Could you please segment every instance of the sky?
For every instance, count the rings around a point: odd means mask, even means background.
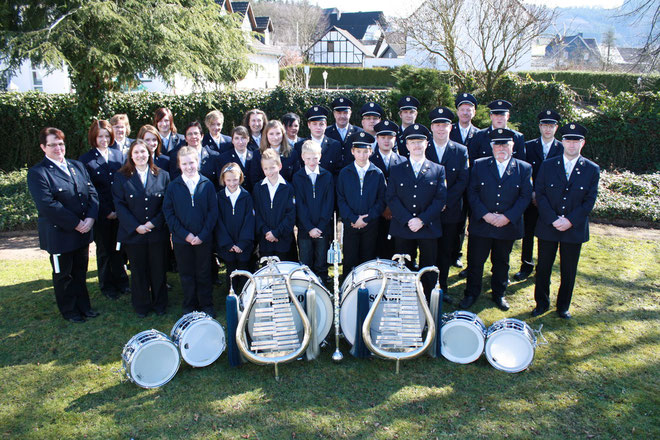
[[[422,2],[422,0],[408,0],[410,1],[393,0],[310,0],[323,8],[335,7],[344,12],[371,11],[377,11],[382,10],[386,16],[406,16],[410,14],[414,8]],[[523,0],[526,2],[546,5],[550,7],[592,7],[616,8],[622,4],[624,0]]]

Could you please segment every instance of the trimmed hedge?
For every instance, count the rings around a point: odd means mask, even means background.
[[[620,173],[602,171],[601,176],[597,201],[592,216],[600,221],[620,221],[634,223],[643,222],[649,227],[660,228],[660,172],[652,174],[636,175],[629,172]],[[26,185],[27,168],[7,173],[0,173],[0,232],[16,230],[31,230],[37,227],[37,212]]]
[[[309,87],[323,87],[324,83],[322,75],[324,71],[328,72],[327,88],[352,88],[356,87],[377,88],[386,88],[394,86],[395,80],[393,73],[395,69],[385,68],[337,67],[310,65],[310,74]],[[303,66],[292,66],[280,69],[280,76],[285,82],[291,74],[300,78],[304,77]]]

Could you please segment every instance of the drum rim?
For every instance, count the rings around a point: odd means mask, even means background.
[[[218,359],[226,349],[226,335],[223,327],[219,322],[207,315],[209,319],[197,319],[184,329],[187,331],[181,331],[180,337],[177,340],[177,349],[179,350],[181,358],[189,365],[196,368],[208,366]],[[222,344],[220,350],[214,358],[207,362],[200,363],[196,362],[191,362],[184,354],[185,352],[182,346],[185,345],[185,340],[187,332],[192,330],[198,324],[210,325],[209,324],[219,327],[220,333],[222,337]]]
[[[181,363],[181,357],[177,345],[165,336],[165,339],[158,339],[152,340],[139,347],[139,349],[133,352],[134,355],[130,361],[127,361],[128,365],[126,369],[126,373],[131,381],[137,385],[145,389],[149,389],[158,388],[170,382],[177,373]],[[172,370],[171,375],[168,376],[167,379],[160,383],[155,385],[140,384],[133,374],[134,362],[140,350],[142,350],[156,343],[163,343],[171,349],[176,355],[176,364]]]
[[[441,337],[443,349],[442,349],[441,354],[448,360],[455,363],[464,364],[472,363],[480,358],[484,351],[486,342],[485,325],[483,329],[477,325],[477,321],[471,320],[473,321],[461,320],[457,319],[443,324],[440,337]],[[479,344],[479,349],[474,351],[472,356],[466,357],[448,356],[444,348],[445,344],[444,345],[445,338],[442,333],[444,332],[446,327],[457,327],[466,328],[473,332],[477,337],[482,336],[478,338]]]
[[[498,370],[510,373],[517,373],[523,371],[531,366],[535,357],[535,344],[531,341],[526,333],[510,328],[503,327],[498,329],[491,334],[488,335],[484,349],[486,357],[491,365]],[[494,360],[490,349],[491,345],[497,337],[503,334],[509,334],[509,333],[514,335],[522,341],[527,341],[530,354],[528,362],[524,363],[521,363],[521,367],[508,368],[499,363]]]

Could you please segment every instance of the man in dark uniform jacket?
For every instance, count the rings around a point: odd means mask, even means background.
[[[453,112],[445,107],[438,107],[430,112],[429,117],[431,122],[432,142],[426,150],[426,157],[430,160],[443,166],[445,171],[447,190],[447,198],[446,207],[441,214],[442,234],[438,241],[438,254],[436,263],[440,271],[440,286],[445,294],[442,299],[451,303],[451,297],[447,294],[448,288],[448,272],[452,262],[453,252],[458,239],[463,209],[463,197],[467,187],[469,178],[468,161],[468,154],[467,149],[464,145],[451,141],[449,137],[452,129],[451,123],[454,116]]]
[[[399,127],[393,121],[385,120],[375,125],[377,146],[369,160],[384,173],[386,183],[389,178],[390,171],[394,166],[407,160],[404,156],[399,155],[394,149],[396,142],[396,137]],[[379,222],[379,228],[377,242],[377,257],[385,259],[391,259],[394,253],[394,241],[389,233],[390,223],[392,216],[391,210],[386,206]]]
[[[305,115],[310,133],[310,138],[306,138],[299,141],[293,146],[296,151],[299,158],[299,166],[296,171],[305,166],[301,158],[302,144],[307,140],[311,140],[321,146],[322,152],[320,166],[332,174],[336,178],[342,168],[342,147],[340,142],[331,138],[325,134],[327,126],[327,117],[329,114],[329,110],[323,106],[317,105],[308,109]]]
[[[502,99],[498,99],[488,104],[492,125],[485,129],[479,130],[473,137],[468,147],[470,165],[479,158],[492,156],[492,149],[490,143],[490,134],[495,129],[506,129],[510,115],[510,111],[512,104]],[[513,134],[514,145],[513,152],[513,157],[520,160],[525,160],[525,142],[524,137],[521,133],[514,130],[510,130]]]
[[[484,264],[490,254],[492,265],[491,281],[492,298],[498,308],[505,311],[510,308],[504,296],[508,281],[509,257],[515,240],[522,238],[524,230],[522,216],[532,197],[531,166],[523,161],[512,157],[514,144],[514,132],[499,127],[490,133],[492,144],[493,157],[477,159],[471,169],[468,193],[471,212],[468,233],[468,272],[465,296],[459,305],[461,309],[467,309],[472,306],[481,292]]]
[[[363,131],[373,136],[374,140],[371,146],[372,152],[376,147],[376,142],[375,138],[376,134],[375,127],[385,117],[383,109],[378,103],[372,102],[366,102],[361,108],[361,123]]]
[[[571,123],[563,126],[560,131],[562,135],[563,155],[543,161],[535,181],[535,187],[539,216],[535,231],[539,241],[535,293],[536,308],[532,311],[532,316],[539,316],[549,309],[550,278],[558,247],[559,248],[561,281],[557,298],[557,313],[561,318],[571,319],[569,310],[582,243],[589,241],[589,215],[594,206],[597,195],[600,169],[597,164],[579,155],[585,144],[586,129],[577,123]]]
[[[75,323],[85,322],[85,318],[92,318],[99,315],[91,307],[86,281],[88,264],[89,244],[92,240],[92,228],[98,214],[99,202],[96,191],[85,168],[80,162],[65,159],[65,137],[63,132],[57,128],[47,127],[40,132],[39,143],[46,156],[43,161],[29,169],[27,176],[27,183],[38,212],[38,224],[40,248],[48,252],[53,270],[53,284],[57,304],[60,312],[65,319]]]
[[[395,238],[395,249],[397,253],[414,256],[419,248],[419,267],[434,266],[437,259],[437,239],[442,236],[441,214],[446,205],[447,197],[447,188],[445,182],[445,170],[443,166],[426,159],[425,154],[428,144],[429,130],[421,124],[413,124],[404,131],[407,149],[410,153],[409,160],[392,168],[387,188],[387,203],[393,213],[389,233]],[[434,276],[429,273],[424,276],[422,281],[427,299],[430,297]],[[407,265],[411,268],[415,262],[409,261]]]
[[[450,134],[450,140],[457,143],[466,146],[469,150],[469,144],[479,129],[472,124],[472,120],[476,113],[476,109],[478,102],[472,94],[466,93],[458,93],[455,98],[455,104],[459,121],[456,123],[452,124],[452,130]],[[462,210],[460,215],[457,236],[455,240],[451,255],[451,259],[452,263],[455,267],[462,268],[463,264],[461,260],[462,254],[462,250],[465,234],[466,221],[468,213],[467,193],[464,193]]]
[[[353,161],[353,157],[350,151],[351,147],[347,140],[353,134],[362,131],[361,128],[350,124],[353,102],[349,99],[345,97],[338,97],[333,100],[331,104],[335,124],[328,126],[325,131],[326,136],[337,141],[341,144],[342,167],[347,165]]]
[[[563,147],[561,143],[554,138],[561,116],[556,112],[552,110],[544,110],[538,114],[539,128],[542,137],[526,142],[526,160],[532,167],[532,173],[533,181],[535,181],[542,162],[549,158],[560,156],[563,152]],[[534,242],[534,231],[538,217],[538,210],[536,205],[535,194],[533,193],[532,201],[524,213],[525,233],[522,242],[521,267],[519,272],[514,275],[514,280],[519,281],[525,280],[530,275],[534,268],[533,258]]]
[[[399,115],[401,122],[397,135],[397,152],[406,158],[409,154],[406,145],[406,141],[403,135],[404,130],[411,125],[415,124],[418,114],[418,108],[420,104],[419,100],[412,96],[404,96],[398,100]]]

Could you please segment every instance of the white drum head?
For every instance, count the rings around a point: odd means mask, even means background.
[[[135,383],[141,387],[146,388],[154,388],[159,387],[169,382],[174,376],[178,370],[180,362],[180,356],[175,344],[168,340],[153,340],[138,348],[130,364],[130,376]]]
[[[445,358],[454,363],[465,364],[473,362],[479,358],[484,350],[485,338],[483,332],[476,326],[470,322],[462,320],[454,320],[443,325],[441,330],[442,346],[442,354]]]
[[[504,328],[488,336],[485,349],[487,358],[493,367],[502,371],[513,373],[519,372],[527,368],[532,362],[534,355],[534,348],[529,339],[525,334],[517,330]]]
[[[352,345],[354,344],[356,328],[358,291],[359,286],[355,286],[348,292],[343,292],[344,296],[341,303],[340,314],[340,323],[342,331],[347,341]],[[373,318],[370,329],[373,341],[382,333],[379,330],[380,324],[383,314],[383,306],[387,299],[387,286],[384,297],[378,307]],[[382,279],[372,279],[367,281],[362,280],[369,291],[369,307],[371,307],[380,289]],[[419,321],[420,325],[419,332],[423,331],[426,322],[420,306]]]
[[[182,358],[190,365],[194,367],[204,367],[209,365],[215,361],[222,353],[226,346],[225,335],[222,326],[214,320],[210,319],[196,321],[183,331],[179,341],[179,346]]]

